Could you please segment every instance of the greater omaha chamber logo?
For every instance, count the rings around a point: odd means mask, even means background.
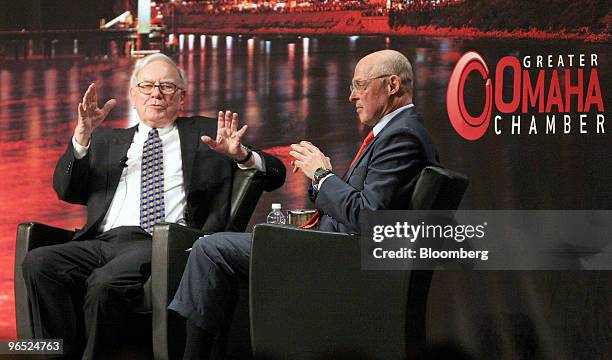
[[[460,136],[468,140],[476,140],[482,137],[492,125],[495,135],[508,134],[512,135],[585,134],[605,134],[605,113],[599,77],[597,54],[529,55],[520,58],[515,56],[504,56],[497,63],[493,74],[484,58],[476,52],[470,51],[463,55],[452,72],[447,91],[447,110],[451,124]],[[465,83],[473,72],[480,75],[484,81],[477,85],[484,87],[484,103],[482,111],[477,117],[470,114],[464,96],[469,93]],[[492,119],[493,111],[497,113]]]

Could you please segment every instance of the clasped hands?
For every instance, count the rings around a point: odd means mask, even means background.
[[[292,150],[288,153],[296,160],[292,160],[293,169],[293,173],[295,173],[299,170],[307,177],[312,180],[314,180],[314,174],[317,169],[322,168],[332,170],[331,159],[321,152],[319,148],[318,148],[308,141],[300,141],[299,143],[290,145]]]

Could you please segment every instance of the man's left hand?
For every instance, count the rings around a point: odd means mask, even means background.
[[[293,170],[294,174],[298,170],[302,171],[309,179],[314,180],[314,174],[317,169],[322,167],[327,169],[332,170],[332,166],[329,157],[325,156],[316,146],[307,141],[301,141],[300,143],[291,145],[292,150],[288,153],[296,159],[292,163],[294,167]]]
[[[202,136],[201,140],[205,143],[212,149],[233,159],[238,161],[244,159],[248,155],[248,151],[243,147],[241,141],[248,127],[246,124],[238,131],[238,114],[228,111],[224,112],[220,111],[218,115],[218,123],[216,140],[208,136]]]

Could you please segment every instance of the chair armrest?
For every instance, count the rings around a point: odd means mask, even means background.
[[[189,254],[186,250],[192,247],[193,243],[200,237],[206,234],[203,231],[181,225],[169,223],[155,225],[152,246],[152,277],[154,298],[157,298],[167,306],[174,295],[174,293],[180,282]]]
[[[175,324],[169,316],[169,312],[167,308],[177,289],[190,253],[185,251],[193,246],[194,242],[206,233],[199,230],[180,225],[169,223],[155,225],[153,234],[152,245],[151,291],[153,351],[155,359],[168,359],[171,352],[168,350],[174,348],[170,341],[169,333],[174,333],[175,330],[181,332],[181,324]]]
[[[237,169],[234,172],[234,177],[232,187],[230,214],[229,222],[226,226],[226,231],[244,232],[252,216],[253,212],[257,205],[259,199],[264,190],[265,180],[265,176],[256,170],[252,169],[249,170]]]
[[[76,231],[72,231],[36,222],[26,222],[18,224],[17,235],[17,241],[16,246],[25,250],[25,252],[38,247],[59,244],[66,242],[72,239]]]
[[[253,236],[250,263],[250,299],[251,339],[255,357],[289,358],[307,354],[326,357],[343,346],[354,348],[354,339],[377,339],[371,343],[363,342],[353,349],[367,358],[399,358],[404,355],[406,303],[410,271],[361,271],[360,236],[309,230],[285,226],[262,224],[255,227]],[[386,348],[371,348],[376,343],[395,344]]]
[[[27,293],[21,265],[28,251],[38,247],[64,243],[72,239],[75,232],[35,222],[27,222],[18,225],[15,250],[14,275],[15,301],[16,316],[17,334],[19,338],[32,338],[32,334],[31,317],[28,304]]]

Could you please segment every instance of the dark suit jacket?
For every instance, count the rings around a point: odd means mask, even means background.
[[[59,161],[54,172],[54,188],[60,199],[75,204],[87,205],[87,224],[75,234],[75,239],[86,239],[94,236],[108,209],[117,187],[123,170],[122,160],[126,155],[138,126],[125,129],[97,129],[93,132],[89,150],[86,156],[78,161],[74,156],[72,141]],[[217,119],[197,117],[177,118],[176,123],[178,128],[180,140],[185,192],[187,200],[186,219],[189,226],[209,232],[224,231],[229,216],[233,171],[237,166],[231,159],[212,150],[199,139],[203,135],[216,136]],[[271,191],[283,185],[285,178],[285,167],[277,158],[259,151],[265,164],[265,191]]]
[[[437,153],[428,132],[424,127],[422,118],[413,106],[397,114],[382,130],[367,147],[345,177],[333,176],[325,180],[316,197],[315,206],[322,215],[317,228],[325,231],[359,233],[359,216],[362,210],[394,210],[407,208],[419,173],[425,166],[437,162]]]

